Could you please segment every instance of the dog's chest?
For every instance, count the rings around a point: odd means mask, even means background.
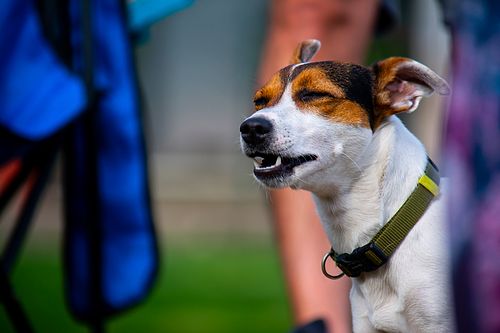
[[[355,326],[357,325],[355,332],[369,332],[375,330],[387,332],[403,332],[407,331],[408,326],[404,316],[404,304],[395,292],[395,288],[391,283],[385,273],[381,271],[376,273],[375,276],[353,280],[353,285],[351,291],[351,299],[353,315],[355,318]]]

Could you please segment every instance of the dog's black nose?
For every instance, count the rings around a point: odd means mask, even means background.
[[[246,120],[241,124],[240,129],[241,136],[244,141],[249,144],[258,144],[263,143],[267,135],[271,132],[273,127],[271,122],[263,118],[256,117],[254,118],[250,118]]]

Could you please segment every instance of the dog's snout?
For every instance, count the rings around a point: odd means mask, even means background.
[[[246,120],[241,124],[240,129],[241,136],[244,141],[248,144],[258,144],[263,143],[267,136],[272,130],[273,126],[270,121],[259,117],[254,118],[250,118]]]

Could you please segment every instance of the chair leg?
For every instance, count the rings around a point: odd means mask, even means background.
[[[0,301],[3,305],[8,318],[10,319],[12,326],[17,333],[35,333],[28,318],[21,304],[17,298],[14,292],[11,284],[5,271],[0,270]]]
[[[19,333],[32,333],[34,330],[20,302],[16,296],[11,283],[9,279],[9,275],[17,258],[32,221],[37,205],[50,175],[57,151],[56,147],[45,152],[44,159],[37,170],[38,174],[23,205],[21,211],[0,258],[0,301],[3,305],[6,313],[12,324],[15,331]],[[23,175],[18,178],[27,178],[27,175]],[[15,179],[14,182],[19,182],[21,179]],[[16,193],[13,189],[11,193]]]

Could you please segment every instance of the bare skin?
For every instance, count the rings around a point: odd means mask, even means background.
[[[319,220],[310,193],[285,189],[271,191],[271,200],[276,230],[285,276],[296,324],[301,325],[319,318],[326,320],[329,331],[337,333],[352,332],[348,294],[350,287],[350,281],[347,277],[336,281],[329,280],[322,275],[319,262],[330,246]],[[274,0],[271,7],[270,22],[258,78],[259,86],[263,85],[276,71],[288,64],[292,54],[299,42],[312,38],[320,40],[323,46],[314,61],[329,60],[362,63],[371,39],[378,6],[378,0]],[[337,272],[332,268],[331,273]]]

